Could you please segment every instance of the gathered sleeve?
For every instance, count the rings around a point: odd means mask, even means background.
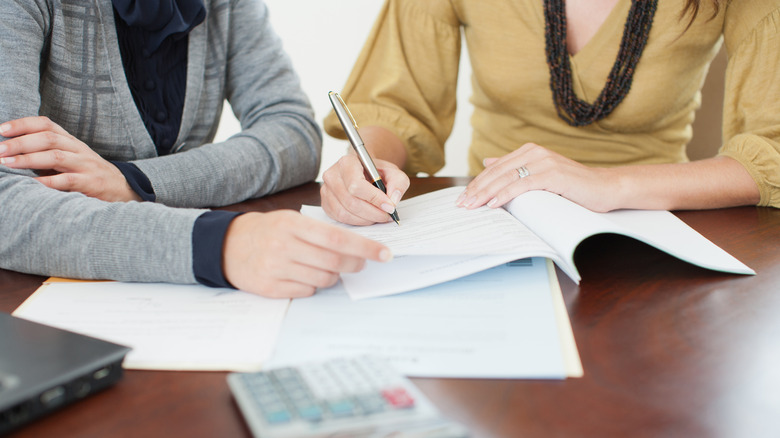
[[[448,0],[387,0],[382,8],[375,24],[341,93],[360,126],[377,126],[385,128],[397,135],[405,145],[408,157],[404,170],[411,175],[421,171],[432,175],[444,165],[444,144],[452,130],[456,108],[456,93],[460,52],[460,21]],[[345,138],[343,131],[333,112],[324,119],[324,130],[331,136]]]
[[[726,86],[724,102],[723,145],[719,153],[737,160],[744,166],[758,185],[760,193],[759,206],[769,206],[780,208],[780,9],[776,1],[756,1],[752,2],[732,2],[728,7],[724,29],[724,37],[729,60],[726,75]]]

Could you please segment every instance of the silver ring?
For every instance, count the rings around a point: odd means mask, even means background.
[[[518,174],[519,178],[522,179],[530,175],[530,171],[524,166],[522,166],[516,169]]]

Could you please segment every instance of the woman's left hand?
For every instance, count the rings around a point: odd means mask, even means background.
[[[9,168],[39,170],[43,174],[35,179],[50,188],[68,192],[80,192],[88,196],[111,202],[140,200],[139,196],[132,190],[123,175],[116,166],[104,159],[87,145],[69,133],[46,117],[39,116],[19,119],[4,123],[0,127],[0,134],[8,139],[0,143],[0,163]]]
[[[603,168],[590,168],[533,143],[528,143],[501,158],[489,158],[484,161],[486,167],[466,188],[456,202],[457,205],[471,209],[486,205],[492,208],[501,207],[515,197],[525,192],[533,190],[543,190],[558,194],[589,209],[600,212],[612,210],[620,207],[618,198],[619,183],[615,173]]]

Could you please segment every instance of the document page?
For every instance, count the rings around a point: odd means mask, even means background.
[[[523,257],[523,253],[519,251],[514,253],[491,255],[442,255],[438,256],[422,255],[418,256],[414,255],[395,257],[390,263],[381,263],[368,261],[364,269],[356,273],[345,273],[341,275],[342,284],[352,299],[357,300],[385,296],[419,289],[445,282],[491,268]]]
[[[395,256],[414,255],[490,255],[506,253],[522,253],[528,256],[545,256],[553,251],[547,244],[505,210],[483,207],[473,210],[457,207],[455,201],[464,188],[460,187],[452,187],[404,200],[396,207],[401,221],[401,226],[391,222],[366,226],[350,226],[338,223],[327,217],[320,207],[304,206],[302,210],[303,214],[347,228],[357,233],[385,244],[392,250]]]
[[[392,222],[367,226],[348,226],[329,219],[320,207],[303,206],[302,211],[304,215],[344,227],[364,236],[384,243],[393,250],[394,260],[388,263],[369,262],[364,270],[358,273],[342,275],[343,287],[354,300],[388,295],[414,290],[458,278],[514,260],[531,257],[546,257],[562,264],[561,259],[551,247],[505,210],[484,207],[472,210],[457,207],[454,202],[464,187],[452,187],[405,200],[399,203],[397,210],[401,220],[400,226]]]
[[[319,291],[312,297],[293,301],[283,324],[278,344],[269,364],[274,366],[350,355],[371,354],[387,357],[399,371],[409,376],[428,377],[561,379],[567,377],[553,296],[561,290],[552,291],[546,259],[536,258],[497,267],[445,283],[408,293],[360,301],[351,301],[341,285]]]
[[[290,300],[273,300],[230,289],[218,289],[197,285],[185,285],[109,282],[46,283],[14,312],[16,316],[132,347],[123,364],[128,369],[249,371],[259,369],[274,347],[279,328]]]
[[[694,265],[713,270],[742,274],[756,274],[751,269],[697,232],[670,212],[661,210],[620,210],[604,213],[596,213],[553,193],[542,191],[532,191],[520,195],[505,206],[508,211],[532,230],[552,247],[567,263],[558,265],[578,283],[580,277],[574,265],[573,256],[576,247],[587,237],[603,233],[614,233],[624,235],[646,243]]]

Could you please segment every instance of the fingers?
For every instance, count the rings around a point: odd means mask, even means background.
[[[378,170],[382,176],[387,188],[388,194],[394,207],[398,205],[404,193],[406,193],[410,186],[410,180],[407,174],[394,165],[380,160],[376,160],[379,166]]]
[[[515,151],[500,158],[485,159],[486,168],[468,185],[466,189],[456,201],[457,205],[471,209],[486,205],[493,208],[501,207],[511,200],[525,192],[535,190],[543,190],[557,194],[587,207],[598,211],[611,208],[605,202],[614,188],[614,176],[603,169],[589,167],[535,144],[529,143]]]
[[[544,189],[544,175],[549,165],[551,153],[546,148],[530,143],[501,158],[490,158],[483,160],[486,167],[468,186],[456,201],[456,205],[467,208],[472,209],[486,205],[493,208],[499,207],[520,194],[532,190]]]
[[[325,288],[335,285],[339,279],[339,272],[326,270],[310,266],[284,256],[262,258],[253,268],[251,281],[233,284],[240,289],[268,297],[279,298],[283,297],[290,298],[304,297],[312,295],[319,288]]]
[[[320,268],[329,269],[336,267],[343,271],[346,266],[351,268],[348,272],[354,272],[362,267],[362,262],[356,270],[354,264],[357,259],[361,260],[366,259],[382,262],[386,262],[392,260],[392,253],[385,245],[344,229],[307,218],[301,216],[301,226],[295,230],[297,237],[303,241],[330,252],[332,257],[338,257],[339,263],[325,259],[321,253],[313,265]],[[310,255],[301,256],[310,261]]]
[[[320,190],[322,207],[326,214],[333,219],[346,224],[362,226],[385,221],[386,212],[378,213],[374,211],[373,207],[362,206],[363,201],[344,195],[346,189],[336,190],[333,189],[338,188],[333,184],[323,184]]]
[[[52,121],[48,117],[42,116],[34,116],[14,120],[0,124],[0,135],[9,138],[38,132],[49,131],[63,136],[72,137],[67,131]]]
[[[10,168],[40,170],[38,181],[51,188],[63,191],[80,192],[88,196],[111,202],[139,201],[140,197],[134,192],[119,169],[101,157],[84,143],[72,136],[45,117],[33,117],[16,120],[0,125],[6,128],[1,135],[13,137],[0,143],[0,164]]]
[[[61,171],[78,169],[84,161],[77,158],[77,154],[82,148],[82,144],[70,136],[48,131],[44,131],[24,135],[10,139],[0,143],[0,163],[12,168],[50,169]]]
[[[61,164],[64,160],[71,158],[71,162],[76,163],[80,160],[76,160],[62,152],[69,152],[76,153],[84,150],[86,146],[61,127],[46,117],[28,117],[7,122],[0,125],[0,135],[9,139],[0,143],[0,164],[15,168],[46,169],[60,169],[54,164]],[[27,154],[39,153],[51,150],[51,154],[26,158]]]
[[[389,195],[384,193],[366,180],[362,166],[356,157],[347,154],[323,174],[324,183],[321,190],[322,206],[325,212],[334,219],[344,223],[355,225],[366,225],[390,221],[389,213],[394,211],[403,194],[409,188],[409,179],[405,174],[392,164],[381,160],[376,160],[377,165],[384,182],[387,186]]]
[[[77,189],[84,185],[85,179],[82,175],[71,173],[63,173],[47,176],[43,176],[35,178],[39,182],[48,187],[57,190],[66,192],[81,191]]]
[[[316,292],[316,287],[291,281],[280,281],[269,285],[257,284],[252,287],[246,288],[237,287],[241,290],[268,298],[276,298],[280,299],[285,298],[303,298],[311,296]]]
[[[226,235],[223,256],[223,269],[226,279],[237,288],[269,297],[295,297],[311,295],[318,288],[335,285],[341,272],[355,272],[362,269],[366,260],[388,261],[393,257],[388,248],[376,242],[335,226],[304,217],[293,211],[278,211],[269,213],[248,213],[233,220]]]
[[[14,156],[0,158],[3,164],[9,167],[27,169],[48,169],[60,172],[77,171],[82,169],[84,162],[78,158],[78,154],[57,149],[21,154]]]

